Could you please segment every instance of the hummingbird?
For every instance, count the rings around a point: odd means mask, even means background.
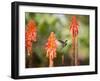
[[[58,40],[62,45],[63,49],[67,44],[67,41],[69,40],[62,41],[64,40]]]

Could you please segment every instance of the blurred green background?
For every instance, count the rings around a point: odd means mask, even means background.
[[[64,40],[62,41],[68,40],[67,44],[68,45],[63,48],[61,44],[59,43],[57,50],[57,56],[54,60],[54,66],[71,66],[71,62],[70,55],[72,52],[71,53],[72,45],[72,39],[70,31],[70,26],[71,20],[73,15],[75,15],[77,19],[78,24],[79,22],[79,26],[78,43],[78,56],[79,62],[80,64],[78,65],[89,65],[89,16],[87,15],[68,14],[60,14],[44,13],[39,13],[25,12],[25,24],[26,26],[28,22],[31,18],[32,19],[36,22],[37,28],[37,42],[33,42],[32,53],[33,51],[32,56],[32,58],[31,58],[26,54],[26,68],[43,67],[48,67],[48,58],[46,56],[46,52],[44,48],[45,44],[46,43],[48,38],[50,34],[50,32],[54,32],[56,36],[57,39],[60,40]],[[61,56],[64,55],[64,64],[62,64],[62,60]],[[31,65],[29,62],[30,58],[32,62]]]

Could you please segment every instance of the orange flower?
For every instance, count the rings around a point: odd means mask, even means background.
[[[51,61],[52,63],[52,61],[56,56],[56,51],[57,47],[56,38],[54,32],[51,32],[51,33],[45,46],[46,51],[47,55],[46,55],[49,59]]]
[[[70,25],[70,30],[71,32],[73,37],[76,37],[78,34],[78,25],[79,27],[77,20],[76,21],[76,16],[72,16],[72,21]]]
[[[32,42],[35,42],[36,40],[37,35],[37,31],[35,21],[31,20],[30,20],[27,25],[26,27],[25,36],[25,45],[27,49],[28,53],[30,53],[31,55],[32,51]]]

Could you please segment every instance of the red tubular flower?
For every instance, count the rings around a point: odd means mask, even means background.
[[[49,59],[49,63],[50,61],[49,66],[53,66],[53,60],[56,56],[56,51],[57,47],[56,38],[54,32],[51,32],[51,33],[45,46],[46,52],[47,54],[46,55]]]
[[[25,45],[28,52],[30,55],[32,52],[32,42],[35,42],[36,40],[37,35],[37,31],[35,21],[31,20],[30,20],[27,25],[26,27],[25,36]]]
[[[72,16],[72,21],[70,25],[70,30],[71,32],[73,37],[76,37],[78,34],[78,25],[79,27],[77,20],[76,21],[76,16]]]
[[[72,36],[72,46],[73,52],[72,55],[73,53],[72,60],[72,65],[78,65],[78,27],[79,27],[78,23],[76,19],[76,16],[72,16],[72,20],[70,25],[70,29]]]

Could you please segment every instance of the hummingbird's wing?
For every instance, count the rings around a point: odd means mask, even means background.
[[[61,43],[64,44],[65,42],[61,40],[57,40]]]
[[[57,40],[62,44],[63,49],[65,46],[65,42],[61,40]]]
[[[65,40],[65,44],[67,41],[69,40]]]
[[[65,40],[65,42],[61,40],[57,40],[62,44],[63,49],[67,44],[67,41],[69,40]]]

